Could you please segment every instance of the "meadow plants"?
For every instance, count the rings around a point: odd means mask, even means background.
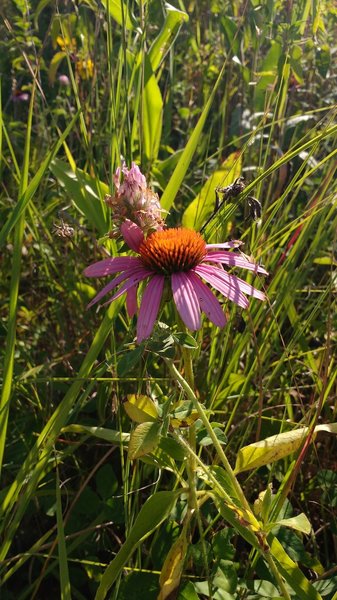
[[[49,2],[5,0],[2,7],[0,70],[1,267],[2,383],[0,414],[1,521],[0,576],[4,598],[109,598],[258,600],[265,597],[307,600],[336,600],[336,389],[336,124],[335,83],[336,11],[333,2],[233,2],[229,0],[167,4],[160,2]],[[115,277],[98,290],[101,276]]]

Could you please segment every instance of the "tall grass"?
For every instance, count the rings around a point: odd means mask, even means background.
[[[335,69],[336,12],[332,2],[197,2],[172,6],[157,2],[47,3],[14,1],[1,7],[1,70],[0,143],[1,156],[2,376],[0,457],[1,473],[1,578],[4,598],[169,598],[259,599],[264,597],[336,600],[336,420],[336,138]],[[270,274],[264,283],[267,303],[252,300],[248,311],[226,305],[227,326],[220,331],[205,319],[201,330],[190,336],[176,323],[170,344],[164,324],[154,339],[138,347],[134,340],[135,322],[127,317],[122,298],[96,314],[85,310],[96,286],[81,273],[93,261],[125,251],[125,247],[108,237],[111,218],[103,196],[113,189],[113,175],[122,158],[139,164],[161,199],[169,226],[182,224],[202,230],[207,242],[242,239],[245,253],[263,264]],[[216,205],[215,186],[228,186],[241,174],[247,184],[243,192]],[[135,451],[135,408],[140,394],[144,399],[141,442]],[[171,326],[176,320],[168,305],[159,318]],[[261,218],[254,219],[254,197],[262,204]]]

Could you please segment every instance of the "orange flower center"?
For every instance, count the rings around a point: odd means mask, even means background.
[[[202,262],[203,259],[206,255],[206,245],[201,235],[195,231],[184,228],[172,228],[153,232],[140,244],[139,253],[144,265],[159,273],[169,274],[188,271]]]

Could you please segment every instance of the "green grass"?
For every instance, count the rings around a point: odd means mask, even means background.
[[[335,507],[337,503],[336,450],[336,156],[335,51],[337,14],[333,2],[266,2],[175,2],[175,9],[160,2],[47,3],[6,1],[1,9],[0,199],[2,383],[0,420],[1,512],[0,575],[4,598],[163,598],[177,588],[177,599],[253,600],[267,597],[336,600],[337,572]],[[134,343],[135,321],[128,319],[122,298],[97,312],[85,309],[99,284],[83,276],[84,267],[98,259],[126,251],[120,242],[104,237],[110,228],[110,215],[103,196],[113,189],[113,175],[122,157],[136,162],[160,196],[169,224],[202,227],[207,242],[242,239],[245,253],[265,265],[270,277],[247,280],[266,292],[267,302],[252,300],[247,311],[225,304],[228,323],[221,331],[204,319],[202,329],[187,338],[169,304],[159,317],[176,334],[173,343],[164,345],[165,332],[140,347]],[[241,173],[247,186],[239,197],[226,199],[215,214],[215,185],[228,185]],[[150,397],[158,406],[151,420],[146,410],[140,423],[124,402],[136,394]],[[248,464],[255,442],[265,439],[271,458]],[[248,211],[251,195],[262,204],[262,218],[255,222]],[[69,85],[61,85],[58,74],[68,75]]]

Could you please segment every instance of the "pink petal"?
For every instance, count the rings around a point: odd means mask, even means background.
[[[137,327],[137,340],[139,344],[150,335],[157,317],[161,301],[165,278],[161,275],[154,275],[147,285],[143,295],[139,312]]]
[[[239,240],[235,240],[224,243],[206,244],[206,249],[219,248],[226,248],[224,249],[232,248],[236,248],[243,244],[244,243]]]
[[[116,277],[105,286],[98,293],[88,305],[87,308],[88,309],[95,304],[101,300],[101,298],[110,292],[121,283],[133,275],[137,275],[144,272],[145,267],[142,265],[140,268],[138,264],[137,266],[128,269]]]
[[[84,271],[84,275],[88,277],[99,277],[109,275],[117,272],[126,270],[132,266],[141,266],[142,264],[139,258],[135,257],[114,257],[99,261],[88,266]]]
[[[221,268],[214,267],[210,267],[215,270],[215,274],[226,283],[233,287],[237,287],[244,293],[252,296],[261,300],[265,300],[265,294],[261,291],[258,290],[251,285],[246,282],[235,275],[229,274],[228,272]]]
[[[140,227],[131,221],[127,219],[121,226],[121,231],[124,239],[127,244],[130,248],[136,252],[138,252],[140,244],[144,240],[144,236],[143,232]]]
[[[220,277],[218,272],[223,273],[226,272],[213,266],[204,265],[200,264],[193,270],[197,273],[211,285],[226,297],[240,306],[246,309],[249,304],[247,299],[242,292],[236,280],[233,275],[233,280],[229,281],[224,281],[223,277]]]
[[[223,263],[229,266],[236,266],[259,273],[266,275],[269,273],[262,267],[254,263],[249,261],[241,255],[230,252],[214,252],[210,251],[212,252],[208,252],[203,262],[210,262]]]
[[[143,267],[143,269],[138,271],[138,272],[131,275],[128,279],[119,289],[104,305],[109,304],[127,291],[133,286],[138,284],[139,282],[152,275],[153,273],[152,271],[148,270]]]
[[[192,283],[188,277],[188,273],[173,273],[171,277],[171,282],[174,300],[178,311],[183,321],[189,329],[194,330],[199,329],[201,325],[200,314],[200,307],[197,295],[195,291]]]
[[[226,323],[226,318],[221,306],[218,300],[205,284],[203,283],[195,273],[191,272],[187,274],[193,286],[198,298],[200,306],[207,316],[216,326],[220,327],[224,327]]]
[[[127,312],[130,318],[131,318],[137,313],[138,309],[137,296],[137,291],[138,287],[139,286],[135,285],[127,290],[126,303]]]

